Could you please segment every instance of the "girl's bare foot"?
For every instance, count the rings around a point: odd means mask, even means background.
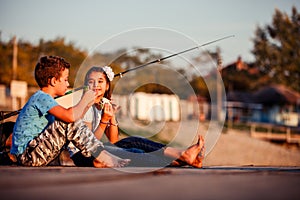
[[[205,156],[205,149],[204,140],[205,139],[201,138],[200,143],[201,149],[198,155],[192,164],[192,166],[198,168],[202,168],[202,164],[203,164],[202,162]]]
[[[201,168],[202,166],[202,160],[204,159],[205,151],[204,140],[202,136],[200,134],[198,137],[198,140],[196,144],[191,146],[185,151],[182,154],[178,159],[174,160],[171,164],[171,166],[180,166],[189,165],[194,167]]]
[[[94,167],[101,168],[110,168],[123,167],[129,164],[130,160],[131,159],[123,159],[116,156],[110,153],[105,150],[103,150],[96,159],[95,158],[93,162],[94,166]]]
[[[178,159],[181,161],[185,162],[190,165],[192,165],[192,164],[197,157],[200,151],[202,146],[200,145],[200,141],[202,137],[200,134],[198,137],[198,139],[197,143],[189,147],[188,149],[183,152],[182,153],[180,157]]]

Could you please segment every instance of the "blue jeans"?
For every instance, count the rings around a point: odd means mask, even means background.
[[[146,153],[156,152],[156,153],[164,155],[163,148],[166,146],[163,144],[159,143],[149,140],[145,138],[139,137],[130,136],[130,137],[125,138],[113,144],[115,145],[115,146],[126,149],[138,149],[143,151]]]
[[[141,167],[164,167],[170,164],[173,159],[164,156],[164,149],[165,145],[149,140],[145,138],[137,137],[127,137],[115,143],[116,144],[106,143],[104,145],[104,149],[113,154],[122,158],[131,159],[131,161],[128,166]],[[92,162],[93,158],[87,158],[83,156],[78,151],[72,158],[76,166],[93,166]]]

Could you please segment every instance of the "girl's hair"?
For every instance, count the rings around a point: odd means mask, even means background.
[[[40,88],[42,88],[48,86],[50,82],[49,82],[51,78],[56,77],[54,78],[59,79],[61,76],[61,72],[67,68],[68,69],[70,68],[70,64],[63,59],[62,57],[56,56],[45,56],[41,57],[35,67],[35,79]]]
[[[105,92],[104,97],[110,100],[111,100],[111,84],[106,73],[103,69],[102,67],[98,67],[94,66],[90,68],[86,74],[84,82],[84,86],[85,84],[87,87],[88,83],[89,77],[92,72],[99,72],[104,74],[105,76],[106,81],[109,86],[109,89]]]

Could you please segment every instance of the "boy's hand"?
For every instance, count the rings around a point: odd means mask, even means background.
[[[92,106],[94,103],[94,99],[96,98],[96,94],[93,90],[89,90],[85,92],[82,98],[82,101],[86,103],[88,107]]]

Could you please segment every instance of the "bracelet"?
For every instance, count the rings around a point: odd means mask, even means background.
[[[115,124],[111,123],[109,124],[112,126],[118,126],[118,123]]]
[[[104,122],[100,120],[101,125],[102,124],[105,124],[109,126],[118,126],[118,123],[114,124],[109,122],[108,120],[108,122]]]
[[[110,124],[109,120],[108,122],[104,122],[100,120],[100,123],[108,125],[110,125]]]

